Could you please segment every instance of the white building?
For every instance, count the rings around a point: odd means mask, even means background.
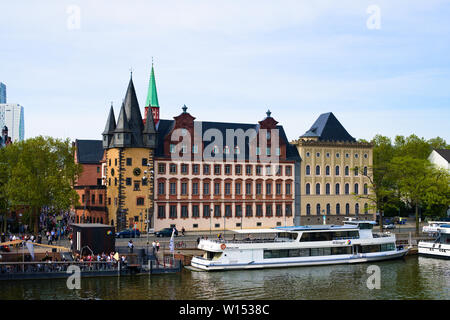
[[[24,141],[24,108],[18,104],[9,103],[7,104],[0,104],[0,127],[2,128],[7,125],[9,131],[9,135],[11,138],[12,142],[20,141]]]
[[[450,173],[450,149],[437,149],[433,150],[428,158],[429,161],[439,168],[447,169]]]

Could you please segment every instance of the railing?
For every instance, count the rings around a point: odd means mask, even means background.
[[[393,237],[393,234],[383,233],[373,233],[373,238],[378,238],[389,237]]]
[[[58,272],[62,273],[66,273],[70,265],[79,267],[81,272],[90,272],[113,271],[118,271],[119,264],[116,262],[92,261],[93,262],[77,262],[73,261],[59,262],[53,262],[0,262],[0,277],[11,273],[16,274],[20,274],[53,273]]]
[[[212,239],[204,239],[200,241],[210,241],[216,243],[225,243],[225,244],[229,243],[234,244],[239,244],[260,243],[264,243],[285,242],[295,242],[297,241],[292,239],[286,238],[262,238],[258,239],[238,239],[234,240]]]

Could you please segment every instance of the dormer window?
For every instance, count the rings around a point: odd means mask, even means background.
[[[186,145],[182,145],[182,149],[181,150],[183,154],[187,153],[187,146]]]
[[[237,145],[234,149],[234,153],[236,154],[240,154],[240,149]]]
[[[260,147],[256,147],[256,155],[260,155]]]
[[[193,153],[196,154],[198,153],[198,145],[194,144],[196,145],[193,145],[192,150]]]
[[[269,157],[271,154],[271,149],[272,148],[268,147],[266,149],[266,153]]]
[[[229,146],[225,146],[224,148],[224,152],[225,154],[229,154],[230,153],[230,149]]]
[[[174,144],[170,144],[170,153],[174,153],[175,151],[175,145]]]
[[[219,149],[217,145],[216,144],[213,148],[213,152],[214,154],[218,154],[219,153]]]

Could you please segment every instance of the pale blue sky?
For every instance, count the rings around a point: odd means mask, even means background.
[[[94,1],[1,1],[0,5],[0,81],[7,85],[8,101],[19,103],[25,107],[26,138],[41,135],[75,139],[101,139],[111,100],[117,115],[133,68],[133,78],[142,111],[145,101],[152,57],[154,57],[158,92],[162,118],[169,119],[181,113],[181,107],[186,103],[189,112],[199,120],[254,123],[264,118],[268,108],[283,127],[291,141],[307,131],[321,113],[332,111],[353,137],[369,139],[378,133],[390,136],[415,134],[428,139],[439,135],[450,142],[450,1],[427,0],[353,1],[342,0],[286,1],[245,0],[127,1],[98,0]],[[366,24],[370,16],[366,8],[375,4],[380,10],[380,29],[369,29]],[[70,30],[67,25],[72,16],[67,11],[71,4],[80,8],[80,29]]]

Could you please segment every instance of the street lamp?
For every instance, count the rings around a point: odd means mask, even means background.
[[[147,165],[149,170],[145,170],[144,173],[142,180],[147,182],[149,185],[150,190],[149,191],[151,194],[151,198],[149,195],[148,199],[147,218],[146,223],[147,229],[147,253],[148,255],[149,237],[149,232],[152,226],[153,215],[154,209],[154,169],[150,170],[151,165],[149,162]],[[152,201],[153,205],[149,208]]]
[[[210,211],[210,238],[212,235],[212,219],[213,209],[211,206]]]

